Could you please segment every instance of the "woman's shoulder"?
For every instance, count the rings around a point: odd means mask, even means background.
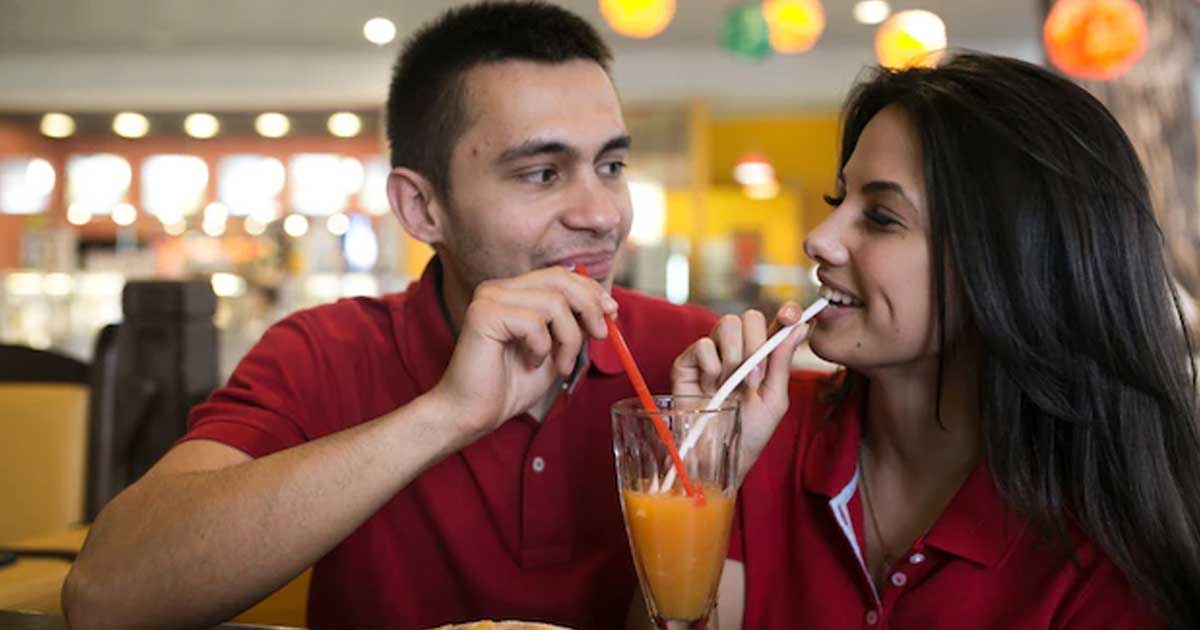
[[[754,465],[757,470],[756,477],[776,478],[780,475],[789,475],[803,462],[805,453],[816,435],[831,423],[840,421],[840,413],[834,413],[838,408],[839,391],[842,384],[843,374],[808,370],[793,370],[790,376],[788,388],[789,406]]]

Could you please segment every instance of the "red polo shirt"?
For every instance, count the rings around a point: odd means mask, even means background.
[[[880,593],[873,587],[863,561],[864,532],[856,456],[860,440],[860,403],[849,401],[826,422],[827,409],[818,396],[830,376],[795,373],[791,385],[791,407],[741,488],[729,557],[745,562],[746,592],[744,627],[750,630],[803,628],[813,630],[857,628],[907,630],[1113,629],[1150,630],[1162,627],[1109,559],[1077,530],[1071,534],[1078,565],[1054,555],[1024,520],[1007,510],[984,460],[969,477],[934,525],[897,560]]]
[[[427,470],[315,565],[309,596],[308,623],[314,627],[423,628],[470,620],[510,618],[550,622],[582,629],[622,628],[636,582],[616,492],[609,410],[611,403],[634,394],[609,344],[595,341],[587,346],[590,364],[571,392],[563,394],[541,423],[526,415],[510,419],[494,432]],[[214,439],[258,457],[339,431],[386,414],[435,386],[448,364],[454,341],[440,305],[437,286],[439,267],[435,262],[406,293],[341,301],[298,313],[272,327],[239,365],[228,384],[192,412],[190,439]],[[612,292],[620,307],[619,324],[652,390],[670,392],[669,371],[674,358],[692,341],[708,333],[716,319],[709,313],[616,288]]]

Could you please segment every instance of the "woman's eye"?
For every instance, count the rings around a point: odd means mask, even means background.
[[[873,208],[868,208],[862,212],[867,220],[879,227],[889,227],[893,225],[898,225],[901,223],[885,213]]]
[[[824,202],[828,205],[833,208],[837,208],[843,203],[845,199],[845,194],[839,195],[824,194],[823,197]]]

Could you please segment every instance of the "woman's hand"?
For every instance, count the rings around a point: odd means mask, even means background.
[[[712,396],[739,365],[767,340],[770,334],[798,320],[802,311],[795,302],[787,302],[780,308],[769,330],[764,315],[756,310],[748,310],[740,316],[728,315],[721,319],[708,337],[696,341],[675,360],[672,371],[672,394]],[[773,352],[749,374],[735,394],[740,402],[742,423],[741,462],[738,479],[739,483],[763,449],[788,406],[788,384],[792,356],[807,336],[810,325],[802,324],[797,326]]]

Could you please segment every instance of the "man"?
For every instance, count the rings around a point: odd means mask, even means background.
[[[615,314],[653,390],[668,391],[670,362],[693,340],[709,332],[714,318],[705,313],[611,287],[612,264],[629,229],[632,214],[623,169],[629,142],[607,67],[611,55],[594,30],[578,17],[546,4],[521,2],[476,5],[451,11],[411,39],[394,70],[388,105],[393,167],[388,186],[395,214],[412,236],[433,245],[436,255],[419,282],[402,294],[344,301],[297,313],[271,328],[222,389],[193,411],[191,432],[142,479],[113,501],[98,518],[64,589],[64,605],[73,627],[199,626],[230,618],[315,563],[309,601],[310,626],[423,628],[484,617],[541,620],[583,629],[621,627],[636,584],[618,506],[607,408],[632,391],[607,340],[603,314]],[[581,267],[592,279],[566,270]]]

